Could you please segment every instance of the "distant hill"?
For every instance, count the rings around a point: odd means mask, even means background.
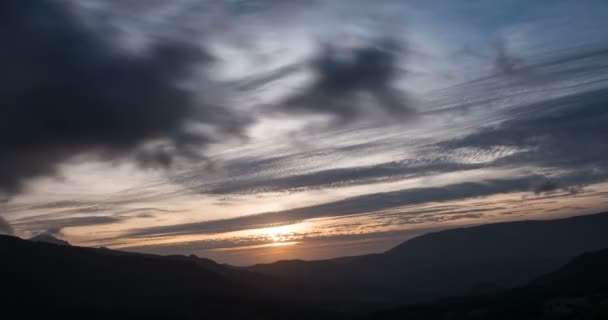
[[[608,247],[608,212],[554,220],[510,222],[447,230],[428,234],[409,240],[385,253],[351,258],[344,260],[303,261],[299,260],[286,261],[252,266],[250,270],[297,283],[303,288],[300,292],[319,292],[313,296],[319,299],[342,299],[379,304],[388,304],[426,301],[444,296],[465,295],[474,292],[488,292],[522,285],[549,270],[554,270],[576,256],[588,251],[593,251]]]
[[[71,244],[68,242],[57,238],[51,235],[46,233],[42,233],[29,239],[31,241],[38,242],[42,242],[51,244],[60,245],[70,246]]]
[[[0,313],[8,319],[56,318],[62,319],[284,319],[337,318],[335,314],[315,308],[305,307],[278,297],[261,285],[267,282],[264,277],[245,270],[240,270],[217,264],[210,260],[193,257],[175,256],[168,257],[120,252],[106,249],[86,248],[29,241],[9,236],[0,236],[0,273],[2,277],[0,294],[1,308]]]
[[[385,253],[318,261],[293,260],[249,267],[233,267],[195,256],[161,256],[121,252],[104,248],[86,248],[68,245],[48,238],[25,240],[10,236],[0,236],[1,314],[23,319],[46,317],[69,319],[147,318],[151,319],[340,319],[355,315],[364,315],[373,310],[386,309],[370,316],[386,319],[543,319],[535,316],[587,312],[602,314],[608,283],[608,251],[579,255],[608,247],[608,212],[557,220],[512,222],[441,231],[412,239]],[[389,308],[410,303],[426,302],[449,296],[446,300],[394,309]]]
[[[484,296],[446,299],[432,303],[403,307],[372,313],[367,319],[380,319],[384,320],[395,319],[422,320],[447,319],[474,319],[478,320],[513,319],[581,319],[608,319],[608,248],[597,252],[583,254],[558,270],[542,276],[525,286],[497,294]]]

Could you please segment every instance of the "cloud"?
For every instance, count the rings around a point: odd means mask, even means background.
[[[252,249],[252,246],[267,244],[274,240],[266,235],[257,235],[245,237],[201,240],[167,244],[159,244],[129,247],[128,251],[162,254],[174,254],[178,252],[186,254],[203,250],[209,250],[221,248],[247,248]],[[446,227],[434,227],[432,228],[422,228],[414,230],[398,230],[378,232],[354,233],[325,234],[313,232],[301,233],[293,233],[289,234],[289,241],[296,241],[304,243],[308,243],[320,241],[325,245],[330,245],[332,241],[338,242],[360,240],[384,238],[396,238],[395,242],[398,243],[402,242],[404,238],[408,238],[430,232],[444,229]],[[210,252],[201,253],[206,256]]]
[[[550,168],[556,173],[573,171],[581,173],[575,176],[570,175],[570,180],[561,179],[562,184],[569,185],[577,184],[579,179],[591,179],[592,182],[608,178],[606,160],[608,153],[604,142],[608,140],[608,128],[604,125],[608,119],[608,111],[605,107],[608,102],[608,89],[598,89],[551,99],[523,106],[524,113],[496,125],[483,127],[469,135],[440,143],[440,147],[449,149],[460,148],[474,148],[482,150],[499,146],[516,147],[525,151],[501,158],[493,165],[502,165],[519,166],[523,165]]]
[[[2,217],[0,215],[0,234],[12,235],[14,234],[14,230],[10,224]]]
[[[386,115],[395,116],[405,116],[413,114],[413,109],[409,104],[408,98],[396,87],[394,82],[399,78],[403,71],[399,65],[401,54],[405,52],[404,46],[393,40],[377,40],[360,47],[350,48],[339,48],[332,44],[324,44],[310,64],[314,77],[312,83],[282,103],[281,107],[290,112],[327,114],[334,116],[340,121],[350,121],[365,114],[370,115],[370,106]]]
[[[549,193],[558,190],[560,187],[557,181],[550,179],[548,179],[544,178],[539,181],[533,184],[533,192],[536,194]]]
[[[533,192],[537,195],[544,194],[549,194],[561,191],[567,192],[570,194],[576,194],[580,193],[584,191],[583,185],[565,186],[562,182],[555,179],[547,178],[542,176],[538,181],[534,182],[532,188]]]
[[[290,64],[283,66],[279,67],[264,74],[252,76],[236,81],[233,85],[237,90],[244,91],[251,91],[258,90],[272,83],[283,79],[300,71],[304,68],[304,65],[297,63],[295,64]]]
[[[462,170],[471,170],[483,167],[487,164],[464,164],[438,160],[428,163],[420,164],[415,161],[404,160],[373,165],[322,170],[303,174],[277,177],[269,176],[254,177],[250,179],[244,178],[234,181],[226,181],[219,185],[201,186],[199,190],[204,193],[219,194],[243,194],[265,192],[301,191],[310,189],[333,188],[371,183],[394,181],[409,178],[427,176],[434,174]]]
[[[504,40],[499,40],[495,46],[496,51],[496,55],[494,59],[494,68],[497,73],[507,75],[514,75],[519,74],[525,72],[529,70],[526,66],[524,60],[518,56],[513,53],[507,46]]]
[[[218,184],[201,184],[199,192],[217,194],[295,191],[323,188],[331,188],[370,183],[392,181],[409,178],[428,176],[444,173],[487,168],[538,168],[537,175],[543,178],[534,182],[536,193],[568,189],[574,192],[580,191],[582,185],[608,179],[608,168],[605,161],[608,154],[603,142],[608,140],[608,131],[604,124],[608,119],[608,110],[604,107],[608,100],[608,90],[600,89],[576,93],[513,106],[517,110],[526,111],[497,116],[502,122],[488,126],[480,126],[470,134],[453,138],[449,136],[443,137],[437,135],[441,141],[422,146],[413,158],[364,166],[318,170],[299,174],[277,175],[270,172],[258,173],[264,170],[246,161],[233,163],[229,169],[236,168],[233,174],[239,176],[239,180],[228,180]],[[348,150],[334,148],[326,151],[343,157],[359,157],[372,150],[367,144]],[[267,159],[262,162],[269,167],[279,167],[288,165],[285,157]],[[568,59],[562,62],[568,65],[573,61]],[[603,58],[594,53],[592,58]],[[541,76],[540,70],[535,76]]]
[[[28,208],[32,210],[41,209],[64,209],[84,207],[90,206],[91,204],[87,202],[72,200],[60,200],[62,201],[57,201],[46,203],[34,205],[33,205]]]
[[[52,227],[43,232],[45,234],[53,235],[54,236],[58,236],[62,235],[62,232],[63,228],[58,226],[54,226],[56,227]]]
[[[39,217],[33,217],[33,218],[15,222],[14,225],[18,226],[21,230],[26,230],[33,233],[40,233],[42,232],[54,235],[59,235],[64,228],[75,227],[82,227],[91,226],[106,225],[120,222],[125,220],[126,218],[121,217],[103,216],[87,216],[85,217],[72,217],[56,219],[42,219]]]
[[[5,44],[0,57],[0,67],[3,71],[0,80],[0,153],[3,159],[0,168],[0,193],[12,194],[21,191],[25,180],[35,177],[55,174],[58,165],[80,154],[89,153],[111,159],[132,158],[146,165],[169,165],[175,155],[193,156],[193,147],[200,147],[219,138],[215,133],[224,134],[238,132],[246,120],[200,97],[206,88],[198,88],[196,95],[188,86],[199,66],[210,64],[211,58],[202,48],[195,45],[159,39],[141,52],[126,52],[114,44],[109,37],[87,26],[73,14],[72,8],[64,2],[45,0],[9,0],[0,2],[0,17],[3,26],[0,31],[0,41]],[[195,130],[196,124],[203,124],[217,129],[213,134]]]
[[[513,106],[513,112],[500,113],[496,116],[500,122],[489,121],[492,125],[476,127],[470,134],[457,137],[436,135],[439,141],[419,146],[412,158],[364,166],[340,168],[318,169],[311,172],[287,174],[272,172],[274,168],[288,168],[302,159],[302,154],[265,158],[261,160],[247,158],[231,162],[226,168],[231,175],[240,178],[221,181],[221,183],[201,183],[197,188],[201,193],[220,194],[243,194],[263,192],[294,192],[311,189],[332,188],[428,176],[444,173],[487,168],[537,168],[537,175],[542,178],[534,182],[536,193],[567,189],[574,193],[581,191],[583,185],[605,180],[608,176],[608,169],[605,160],[608,155],[603,145],[608,136],[604,123],[608,120],[608,111],[603,107],[608,101],[608,91],[601,89],[574,93]],[[606,59],[606,52],[592,52],[574,57],[570,56],[553,63],[541,66],[532,77],[549,77],[553,75],[548,68],[566,69],[578,73],[580,66],[570,66],[584,57],[592,59]],[[378,141],[371,145],[365,143],[352,146],[328,148],[322,151],[338,158],[363,157],[376,151],[372,149],[392,141]],[[311,162],[316,160],[312,155],[307,155]],[[548,182],[560,183],[552,188]],[[444,129],[438,126],[438,132]],[[448,112],[459,112],[455,109]]]
[[[407,144],[414,150],[415,154],[410,158],[358,167],[319,169],[309,172],[294,171],[287,175],[288,169],[303,162],[312,163],[318,161],[312,153],[297,153],[259,159],[250,157],[232,161],[225,168],[230,176],[239,177],[215,183],[199,182],[198,192],[219,194],[285,191],[300,191],[309,189],[341,187],[352,185],[387,181],[473,169],[507,167],[512,169],[514,165],[535,166],[550,170],[537,174],[562,175],[561,169],[581,171],[581,178],[570,181],[560,181],[565,188],[588,181],[586,175],[597,175],[591,171],[603,170],[603,137],[608,137],[599,119],[606,119],[606,111],[600,105],[606,101],[604,90],[586,90],[588,80],[592,86],[601,85],[605,80],[605,76],[595,74],[602,72],[598,64],[604,65],[608,56],[606,49],[594,49],[558,54],[522,68],[535,72],[520,73],[516,82],[504,82],[504,75],[495,75],[469,85],[464,85],[450,94],[457,97],[453,107],[426,115],[429,122],[419,124],[433,128],[433,141],[417,143],[415,129],[410,137],[400,137],[400,141],[380,138],[371,143],[366,143],[336,134],[345,141],[357,142],[346,147],[325,147],[322,152],[337,159],[364,158],[369,155]],[[493,113],[491,122],[485,119],[470,130],[474,133],[459,137],[458,124],[445,127],[445,119],[469,117],[473,119],[487,110]],[[572,88],[564,89],[562,81],[570,81],[574,78],[584,81]],[[546,95],[535,94],[530,103],[530,91],[546,90]],[[510,110],[491,110],[495,106],[504,105]],[[392,131],[383,128],[369,135]],[[445,135],[447,130],[456,131],[455,135]],[[317,148],[326,142],[312,144]],[[589,130],[595,130],[595,134],[588,134]]]
[[[496,179],[454,184],[440,187],[414,188],[390,192],[377,193],[347,198],[342,200],[306,207],[282,211],[256,214],[227,219],[177,225],[156,227],[134,230],[126,235],[136,237],[161,236],[191,234],[210,234],[268,227],[294,223],[313,218],[334,217],[376,212],[405,206],[418,205],[433,202],[438,202],[467,199],[468,198],[488,196],[500,193],[523,192],[531,191],[534,183],[540,178],[535,175],[511,179]]]

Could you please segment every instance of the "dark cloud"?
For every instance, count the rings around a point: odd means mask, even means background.
[[[63,234],[62,233],[63,227],[57,226],[55,226],[48,229],[44,232],[42,233],[51,235],[55,236],[59,236]]]
[[[495,44],[496,55],[494,59],[494,66],[495,72],[500,73],[498,74],[513,75],[518,74],[529,71],[529,69],[526,65],[523,59],[515,54],[510,50],[508,48],[504,40],[500,40]]]
[[[244,91],[249,91],[258,90],[274,82],[278,81],[295,73],[302,70],[305,66],[301,64],[289,64],[284,66],[283,66],[259,76],[258,75],[236,81],[233,85],[237,90]]]
[[[545,194],[549,194],[562,191],[563,192],[567,192],[570,194],[576,194],[580,193],[584,191],[582,185],[566,186],[560,180],[542,177],[538,181],[534,182],[532,187],[533,191],[536,195]]]
[[[41,219],[36,217],[20,221],[17,221],[13,224],[21,229],[29,231],[33,233],[45,233],[55,235],[59,235],[64,228],[103,225],[115,223],[125,220],[125,218],[108,216],[88,216],[84,217],[77,217],[54,219]]]
[[[14,234],[14,230],[10,224],[1,216],[0,217],[0,234],[12,235]]]
[[[539,181],[533,185],[533,192],[536,194],[549,193],[558,190],[560,187],[557,181],[549,179],[541,179],[543,180]]]
[[[223,133],[238,131],[246,120],[230,114],[227,110],[203,101],[185,86],[196,68],[212,60],[202,49],[188,44],[158,40],[142,52],[130,53],[122,51],[107,37],[84,25],[65,2],[45,0],[7,0],[0,3],[0,41],[5,44],[0,56],[0,99],[2,103],[0,110],[0,191],[8,194],[20,191],[24,180],[34,177],[54,174],[58,164],[82,153],[93,153],[108,158],[132,157],[146,165],[158,164],[169,165],[174,154],[193,155],[192,147],[204,145],[217,138],[209,134],[193,133],[191,123],[203,123],[220,128]]]
[[[35,210],[38,209],[66,209],[71,208],[86,207],[91,205],[91,203],[87,202],[71,200],[60,200],[62,201],[58,201],[46,203],[30,206],[29,209]]]
[[[289,111],[305,113],[309,112],[333,115],[341,121],[352,120],[364,114],[373,114],[377,111],[394,116],[403,116],[410,115],[413,111],[406,96],[394,86],[394,82],[399,78],[403,71],[399,65],[401,55],[404,51],[404,47],[395,41],[381,40],[370,43],[366,46],[350,49],[339,48],[331,44],[323,45],[317,56],[312,61],[311,66],[314,77],[313,83],[285,101],[281,106]]]

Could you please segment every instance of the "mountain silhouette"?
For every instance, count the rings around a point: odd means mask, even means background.
[[[181,256],[160,256],[130,253],[104,249],[76,247],[24,240],[10,236],[0,236],[0,271],[3,276],[0,297],[2,308],[1,312],[7,319],[49,317],[64,319],[203,319],[284,319],[337,318],[334,314],[317,308],[305,307],[272,294],[261,285],[255,285],[265,282],[264,277],[251,272],[217,264],[210,260]]]
[[[526,286],[509,290],[493,295],[446,299],[427,304],[415,305],[381,311],[372,313],[367,319],[380,319],[384,320],[393,319],[423,320],[444,319],[475,319],[479,320],[488,319],[582,319],[608,319],[608,248],[597,252],[583,254],[557,270],[544,275],[534,280]]]
[[[514,314],[509,308],[521,309],[521,319],[538,319],[528,316],[532,313],[543,314],[594,312],[604,296],[608,277],[605,273],[608,250],[589,254],[582,253],[608,248],[608,212],[555,220],[510,222],[441,231],[414,238],[384,253],[316,261],[292,260],[248,267],[234,267],[194,256],[163,256],[122,252],[104,248],[87,248],[67,245],[62,241],[44,241],[52,238],[24,240],[11,236],[0,236],[0,272],[3,276],[0,297],[2,314],[25,319],[44,316],[67,319],[145,318],[150,319],[338,319],[364,315],[375,310],[385,310],[369,315],[377,318],[438,319],[462,319],[451,314],[478,319],[503,319],[489,315]],[[394,309],[398,305],[425,303]]]
[[[293,260],[252,266],[250,270],[295,282],[303,288],[299,292],[319,292],[314,297],[318,299],[342,299],[359,301],[363,303],[386,304],[426,301],[444,296],[464,295],[476,291],[493,291],[523,285],[545,272],[557,268],[576,256],[586,252],[608,248],[608,212],[553,220],[508,222],[454,229],[431,233],[411,239],[384,253],[341,259],[314,261]]]

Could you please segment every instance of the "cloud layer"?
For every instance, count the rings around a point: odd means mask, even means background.
[[[581,5],[565,0],[540,5],[521,0],[489,5],[481,2],[409,1],[317,0],[304,2],[196,0],[150,1],[7,0],[0,3],[0,41],[6,45],[0,54],[0,200],[8,194],[10,200],[2,204],[3,232],[60,233],[75,243],[107,237],[103,245],[150,243],[181,239],[224,242],[227,237],[251,237],[252,244],[273,241],[277,232],[299,233],[299,239],[350,239],[400,233],[413,225],[452,223],[538,214],[580,213],[602,207],[608,175],[607,159],[608,47],[601,31],[608,27],[608,5],[602,0]],[[57,175],[64,179],[34,179]]]

